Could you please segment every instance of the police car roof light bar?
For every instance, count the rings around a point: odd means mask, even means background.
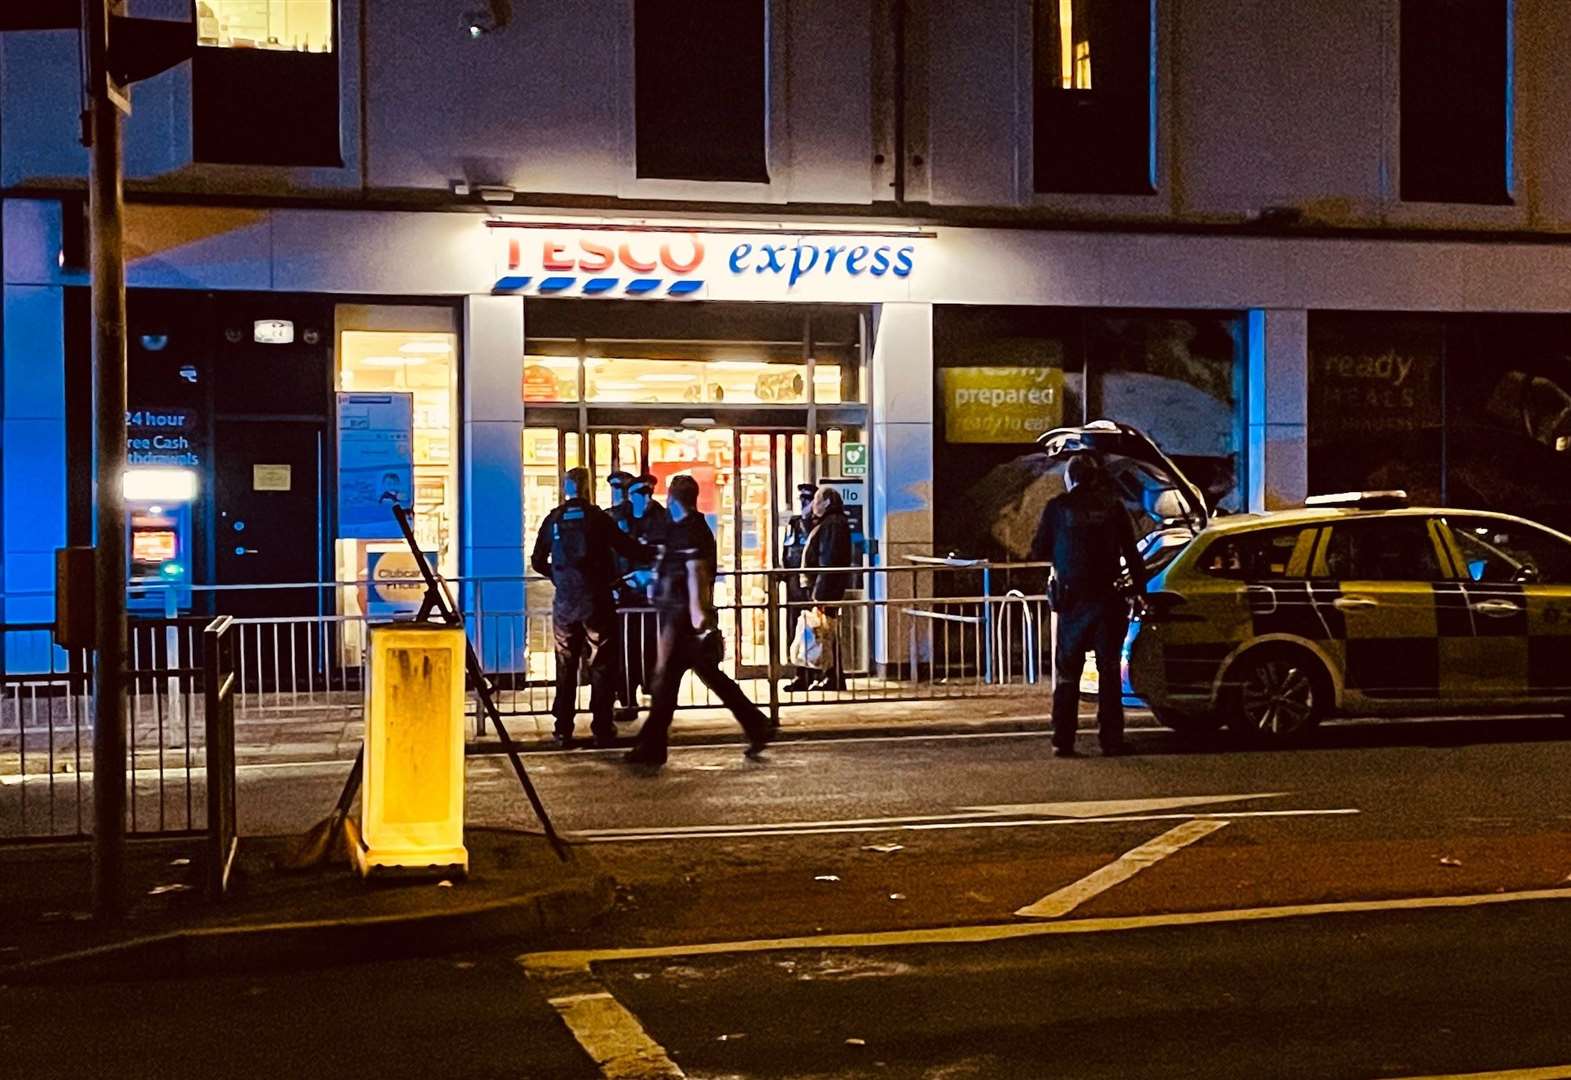
[[[1367,509],[1394,509],[1405,508],[1410,505],[1408,494],[1403,490],[1381,490],[1383,491],[1348,492],[1311,496],[1304,500],[1304,506],[1312,508],[1334,508],[1341,507]]]

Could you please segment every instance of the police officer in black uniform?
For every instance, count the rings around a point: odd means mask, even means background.
[[[801,571],[806,544],[813,527],[812,505],[817,490],[815,485],[801,482],[797,487],[800,511],[789,518],[781,554],[781,567],[791,571]],[[794,641],[797,627],[812,596],[811,587],[804,587],[801,573],[792,572],[786,576],[786,592],[790,613],[787,643]],[[808,690],[816,673],[806,668],[796,668],[794,678],[782,688],[789,693]]]
[[[624,722],[636,714],[636,680],[630,680],[627,656],[626,616],[618,614],[618,628],[620,645],[612,661],[613,666],[615,702],[620,706],[614,713],[617,722]],[[631,511],[627,490],[634,477],[630,472],[618,469],[606,476],[611,500],[606,512],[622,533],[632,534]],[[629,606],[637,606],[643,595],[634,588],[629,578],[634,569],[634,564],[619,553],[613,553],[615,579],[612,584],[613,601],[619,613]]]
[[[554,582],[553,623],[556,664],[554,707],[556,741],[570,745],[574,731],[579,665],[586,660],[591,690],[591,729],[598,746],[614,744],[615,730],[612,713],[615,686],[612,666],[618,627],[611,590],[615,572],[613,553],[642,564],[650,561],[650,553],[632,537],[619,530],[609,515],[590,501],[590,473],[585,467],[568,470],[563,485],[564,502],[547,516],[537,536],[531,558],[532,569]]]
[[[636,717],[636,692],[641,687],[652,694],[658,639],[658,626],[655,613],[650,609],[649,590],[654,575],[646,570],[637,570],[625,579],[619,604],[626,612],[622,617],[623,647],[620,651],[620,674],[627,687],[626,709],[618,710],[615,719],[621,724]],[[653,496],[658,479],[647,473],[629,480],[627,514],[617,521],[631,536],[653,550],[658,549],[668,525],[667,511]]]
[[[1048,590],[1057,618],[1055,649],[1056,672],[1052,708],[1052,738],[1055,756],[1074,756],[1078,721],[1079,685],[1088,649],[1095,650],[1099,681],[1098,698],[1099,739],[1104,756],[1126,754],[1120,657],[1129,619],[1129,600],[1119,593],[1120,556],[1129,569],[1136,598],[1143,594],[1145,575],[1130,517],[1095,458],[1077,453],[1065,465],[1065,492],[1050,501],[1044,511],[1032,549],[1032,560],[1051,562],[1054,574]]]
[[[690,475],[673,476],[668,486],[670,523],[664,537],[656,570],[656,603],[660,619],[659,644],[651,710],[627,759],[632,764],[659,766],[666,762],[668,736],[682,678],[691,669],[735,716],[748,738],[747,755],[755,758],[772,738],[770,720],[718,666],[724,654],[712,592],[717,563],[717,542],[705,518],[697,509],[699,486]]]

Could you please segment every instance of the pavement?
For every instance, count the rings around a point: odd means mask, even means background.
[[[123,919],[105,927],[90,918],[91,854],[87,843],[0,846],[0,983],[117,980],[274,970],[444,952],[500,941],[531,941],[586,926],[612,908],[615,887],[592,852],[571,850],[563,864],[542,836],[505,830],[471,829],[465,833],[471,868],[467,878],[365,883],[343,862],[303,871],[283,869],[278,862],[296,845],[294,836],[246,837],[240,843],[229,896],[217,904],[204,899],[201,880],[203,857],[199,843],[184,839],[132,840],[127,853],[128,905]]]

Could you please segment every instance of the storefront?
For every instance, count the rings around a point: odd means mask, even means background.
[[[836,482],[859,509],[860,556],[871,565],[907,565],[907,555],[998,554],[977,531],[970,495],[987,473],[1033,450],[1034,437],[1053,424],[1113,413],[1149,428],[1231,508],[1260,502],[1262,387],[1246,375],[1262,366],[1265,314],[1249,311],[1238,288],[1208,298],[1188,287],[1115,297],[1106,253],[1088,255],[1083,240],[1036,233],[867,225],[332,211],[207,211],[198,236],[177,207],[134,206],[131,221],[132,411],[182,430],[130,433],[197,474],[188,543],[192,604],[217,609],[253,616],[390,614],[418,603],[416,591],[376,585],[412,570],[392,522],[391,503],[414,506],[417,538],[445,574],[470,580],[469,603],[502,617],[545,605],[525,587],[527,551],[568,467],[589,465],[603,503],[610,471],[697,474],[735,596],[744,605],[763,602],[763,571],[776,566],[798,483]],[[8,331],[7,369],[25,365],[32,343],[58,334],[62,392],[61,439],[59,456],[33,465],[63,473],[65,529],[4,521],[8,552],[45,552],[88,531],[86,307],[82,276],[59,267],[60,205],[35,199],[6,202],[7,331],[29,316],[36,331],[20,349]],[[764,662],[762,615],[732,629],[743,666]],[[7,554],[7,598],[36,562]],[[155,569],[171,552],[165,537],[149,537],[142,552]],[[491,641],[502,664],[526,645]],[[295,581],[329,583],[319,589],[254,589]],[[7,475],[28,463],[8,456]]]

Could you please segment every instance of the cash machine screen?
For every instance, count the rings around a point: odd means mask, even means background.
[[[132,562],[131,573],[134,577],[159,577],[164,565],[178,558],[178,537],[174,528],[139,528],[133,530],[131,558]]]

